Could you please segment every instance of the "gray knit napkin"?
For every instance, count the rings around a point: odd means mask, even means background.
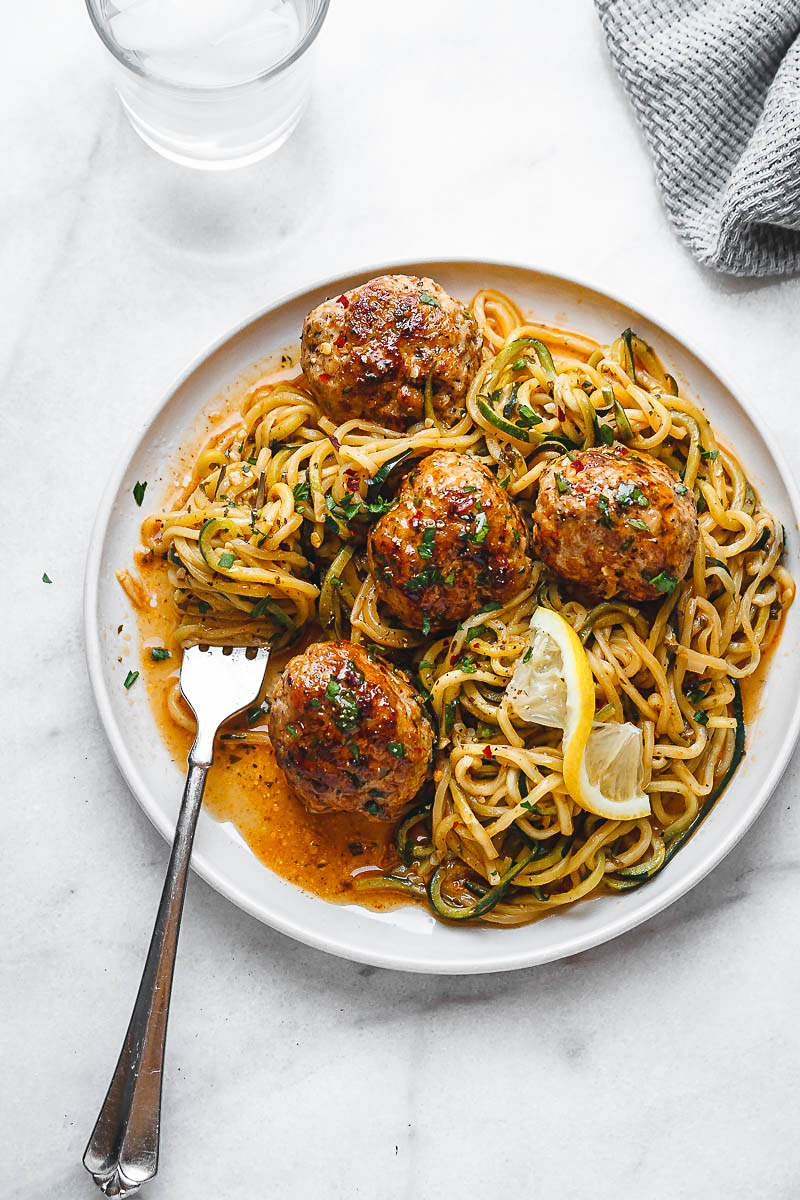
[[[655,161],[656,176],[667,212],[677,231],[702,263],[735,275],[763,276],[800,270],[800,0],[595,0],[615,67],[627,91]]]

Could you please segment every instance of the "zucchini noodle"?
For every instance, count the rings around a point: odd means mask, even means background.
[[[484,334],[483,361],[471,385],[462,419],[452,428],[439,428],[431,415],[400,435],[361,418],[336,426],[319,410],[300,373],[291,379],[286,369],[266,374],[249,393],[234,425],[199,452],[191,484],[176,508],[147,516],[141,529],[146,553],[164,558],[174,596],[177,643],[270,644],[285,651],[312,636],[357,641],[412,677],[426,701],[438,735],[430,788],[397,827],[398,865],[386,877],[363,881],[431,904],[439,916],[513,926],[603,890],[630,890],[660,870],[713,804],[744,752],[740,681],[752,676],[780,629],[783,610],[794,600],[794,583],[782,564],[784,529],[761,503],[732,450],[718,443],[706,415],[680,389],[652,348],[628,329],[610,345],[530,322],[507,296],[485,289],[470,304]],[[526,588],[502,607],[489,605],[445,637],[403,628],[381,602],[366,566],[367,529],[390,506],[399,477],[433,449],[447,449],[474,456],[490,469],[530,522],[541,472],[554,456],[615,439],[664,461],[694,491],[699,511],[699,542],[690,572],[663,601],[641,606],[613,599],[592,605],[536,563]],[[633,722],[642,730],[644,783],[653,811],[643,820],[606,820],[581,810],[564,787],[560,731],[525,725],[508,708],[503,694],[527,641],[530,618],[538,604],[552,607],[577,631],[585,647],[603,720]],[[176,686],[168,707],[172,720],[186,723]],[[256,743],[265,733],[240,734]]]

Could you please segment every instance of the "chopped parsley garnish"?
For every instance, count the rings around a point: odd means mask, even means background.
[[[684,495],[688,493],[687,487],[682,483],[677,483],[674,487],[675,493],[679,495]]]
[[[502,606],[498,601],[490,601],[485,604],[479,609],[477,611],[477,615],[485,614],[491,612],[499,610]]]
[[[613,520],[609,507],[609,502],[607,497],[601,493],[597,499],[597,506],[600,512],[600,522],[605,526],[609,528],[612,526]]]
[[[533,647],[529,646],[525,652],[522,658],[522,662],[525,663],[529,662],[532,656],[533,652]]]
[[[52,581],[45,571],[42,576],[42,582],[46,583],[51,585]]]
[[[371,815],[376,817],[380,815],[382,811],[381,807],[377,803],[374,799],[367,800],[363,806],[365,811]]]
[[[326,695],[338,711],[334,719],[336,726],[343,732],[348,732],[357,726],[360,714],[355,697],[349,689],[343,687],[337,679],[331,678],[328,683],[326,690]]]
[[[694,712],[694,720],[702,726],[707,726],[709,721],[709,714],[701,709]]]
[[[441,306],[438,300],[427,292],[423,291],[420,296],[420,303],[439,309]]]
[[[147,482],[141,482],[137,481],[132,489],[132,493],[137,506],[141,507],[147,485]]]
[[[153,661],[163,661],[168,659],[171,657],[169,649],[158,647],[153,647],[151,650],[151,657]]]
[[[558,493],[563,494],[571,491],[571,484],[566,480],[563,477],[560,473],[555,472],[554,477],[556,484]]]
[[[429,615],[427,613],[423,614],[422,627],[422,631],[424,636],[429,636],[431,629],[431,624]]]
[[[475,525],[471,540],[476,544],[482,543],[487,537],[489,525],[488,518],[485,512],[481,510],[476,514]]]
[[[675,588],[677,583],[677,579],[667,571],[661,571],[654,577],[650,579],[651,585],[655,587],[658,592],[668,595],[672,593]]]
[[[640,531],[649,532],[649,528],[645,522],[641,518],[635,517],[628,518],[628,525]]]
[[[443,579],[444,584],[449,587],[453,585],[455,580],[455,569],[451,569],[451,570]]]
[[[288,724],[285,726],[286,732],[293,738],[297,738],[298,734],[297,728],[292,725]]]
[[[429,559],[432,557],[436,532],[434,526],[429,526],[424,530],[421,543],[417,549],[417,553],[420,558]]]
[[[455,720],[458,707],[458,701],[454,699],[446,703],[444,713],[444,724],[445,734],[449,734],[453,727]]]
[[[401,743],[394,741],[390,741],[387,745],[387,750],[396,757],[403,757],[405,753],[404,748]]]
[[[465,673],[470,674],[477,672],[477,664],[468,655],[464,655],[457,663],[456,666]]]
[[[623,482],[619,484],[615,497],[618,504],[624,507],[635,503],[640,507],[644,508],[649,507],[649,501],[646,496],[638,486],[627,482]]]
[[[713,462],[717,460],[719,452],[717,448],[711,452],[702,447],[700,447],[700,454],[703,462],[706,463],[710,461]]]
[[[517,409],[521,424],[526,428],[532,426],[537,425],[542,423],[542,418],[527,404],[523,402],[518,402]]]
[[[696,704],[706,697],[708,693],[700,686],[697,686],[686,692],[686,697],[691,703]]]
[[[350,750],[351,756],[355,762],[359,762],[361,758],[361,754],[358,745],[354,742],[348,743],[348,749]]]
[[[138,670],[130,670],[128,673],[124,681],[124,687],[127,691],[135,682],[139,676]]]
[[[294,485],[292,490],[295,504],[299,503],[310,499],[310,485],[308,480],[303,480]]]
[[[232,567],[235,560],[235,555],[230,552],[223,552],[219,558],[219,565],[224,569]]]
[[[314,697],[310,699],[310,704],[313,709],[320,709],[320,701],[318,697]]]

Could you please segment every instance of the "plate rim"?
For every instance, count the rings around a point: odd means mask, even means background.
[[[456,267],[488,267],[537,275],[599,296],[636,313],[665,332],[716,377],[745,416],[753,420],[739,397],[743,392],[729,372],[720,371],[713,360],[696,349],[695,344],[641,306],[590,281],[520,261],[470,256],[451,256],[381,261],[313,280],[278,297],[252,313],[205,346],[176,376],[127,440],[100,495],[87,550],[82,597],[84,648],[89,678],[100,721],[118,769],[142,811],[169,844],[174,836],[174,822],[164,818],[126,745],[114,713],[103,672],[100,631],[97,616],[97,601],[104,542],[113,513],[113,504],[132,460],[149,430],[178,391],[205,362],[254,324],[312,291],[326,289],[354,276],[369,277],[417,268]],[[550,951],[502,950],[502,931],[485,931],[498,937],[498,951],[475,962],[468,957],[439,966],[389,951],[365,951],[343,938],[318,933],[282,914],[267,912],[203,857],[193,850],[191,868],[221,895],[264,924],[301,943],[348,960],[387,969],[442,975],[490,973],[522,969],[570,957],[612,940],[648,921],[687,894],[726,858],[763,811],[777,788],[800,737],[800,704],[796,704],[787,734],[769,770],[757,787],[758,799],[745,809],[727,832],[691,870],[629,912],[624,909],[601,930],[578,932],[565,930],[565,944]],[[758,432],[771,457],[790,502],[792,517],[800,527],[800,490],[769,424],[759,419]],[[320,904],[332,903],[315,896]]]

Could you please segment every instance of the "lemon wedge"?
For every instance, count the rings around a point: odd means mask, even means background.
[[[594,682],[586,653],[576,633],[564,619],[552,610],[541,607],[535,610],[530,622],[531,636],[529,647],[518,663],[506,692],[509,704],[521,719],[527,722],[562,729],[563,775],[568,794],[585,810],[607,819],[628,820],[649,815],[651,803],[642,788],[642,732],[633,724],[594,722],[595,696]]]

